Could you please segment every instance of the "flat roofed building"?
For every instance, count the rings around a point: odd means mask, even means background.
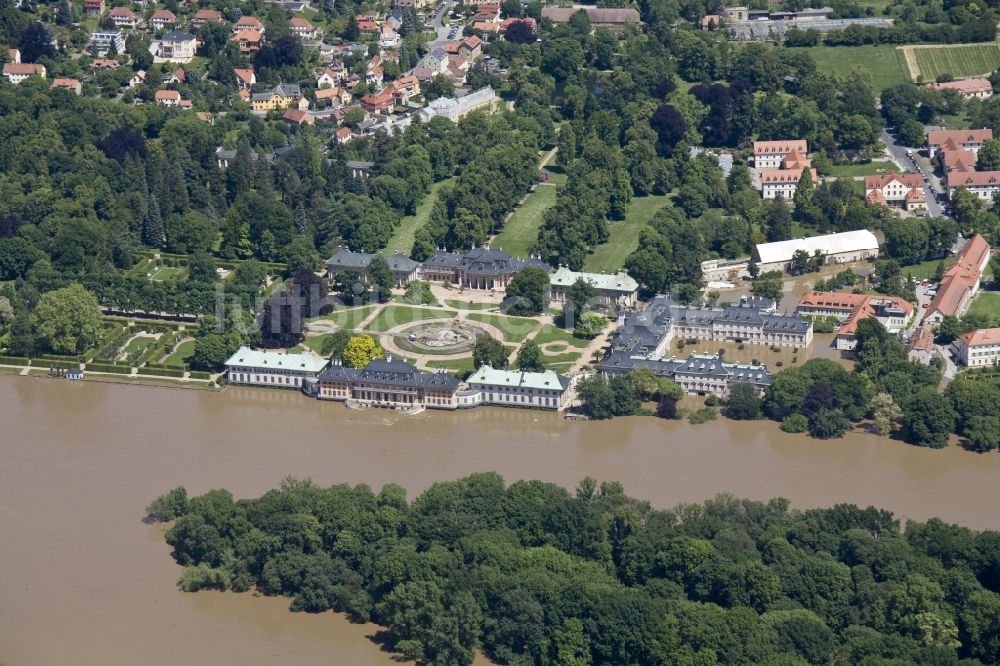
[[[565,302],[567,290],[579,280],[586,282],[595,288],[601,305],[628,307],[634,306],[637,301],[638,283],[625,272],[619,272],[614,274],[575,272],[564,266],[549,275],[550,287],[550,298],[553,303],[561,304]]]
[[[849,263],[877,258],[879,253],[878,241],[874,234],[866,229],[799,239],[760,244],[755,247],[754,256],[761,272],[788,270],[795,252],[801,250],[813,257],[817,250],[826,256],[826,263]]]
[[[307,381],[314,381],[322,370],[329,364],[328,359],[317,356],[307,351],[297,354],[253,349],[243,346],[226,361],[228,381],[232,384],[239,384],[301,389]]]
[[[489,366],[482,366],[466,380],[470,389],[481,392],[481,404],[490,404],[560,410],[564,408],[572,380],[549,369],[543,372],[529,372],[495,369]]]
[[[954,343],[958,358],[962,364],[969,367],[992,366],[1000,363],[1000,328],[988,328],[972,331],[961,335]]]

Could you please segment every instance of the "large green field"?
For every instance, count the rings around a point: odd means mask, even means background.
[[[410,257],[417,230],[426,224],[434,204],[438,199],[438,193],[441,188],[455,179],[449,178],[432,185],[429,192],[419,204],[414,215],[404,217],[388,242],[386,249],[386,255],[398,252]]]
[[[1000,322],[1000,293],[982,291],[973,302],[967,314],[984,316],[989,318],[992,326]]]
[[[533,329],[538,322],[534,319],[501,315],[472,313],[467,316],[469,320],[481,322],[492,325],[500,329],[504,336],[505,342],[518,343],[523,341]]]
[[[1000,67],[1000,46],[994,42],[985,44],[953,45],[944,47],[932,46],[922,46],[904,47],[912,50],[923,81],[933,81],[945,73],[957,78],[987,74]]]
[[[591,272],[612,272],[621,270],[627,257],[638,247],[640,231],[668,201],[669,196],[650,196],[633,199],[624,220],[616,222],[609,222],[610,234],[607,242],[595,248],[594,252],[585,260],[584,269]]]
[[[860,69],[871,76],[873,90],[877,95],[885,88],[911,81],[902,52],[892,45],[866,46],[853,47],[845,46],[817,46],[806,49],[813,58],[820,72],[842,76],[848,75],[856,68]]]
[[[539,183],[533,192],[528,195],[524,201],[514,212],[505,224],[503,230],[492,240],[491,247],[500,248],[515,256],[524,258],[528,256],[528,251],[535,242],[546,211],[556,203],[557,185],[549,183]]]

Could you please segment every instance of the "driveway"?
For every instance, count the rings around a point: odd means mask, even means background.
[[[908,149],[897,142],[894,136],[883,129],[881,133],[881,139],[885,144],[887,152],[891,160],[902,170],[917,173],[918,163],[907,153]],[[937,193],[943,191],[937,177],[926,168],[922,167],[924,181],[924,191],[927,204],[927,213],[933,217],[947,217],[942,205],[937,198]]]

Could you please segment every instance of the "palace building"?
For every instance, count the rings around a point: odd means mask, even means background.
[[[335,400],[365,406],[411,409],[425,408],[434,409],[455,409],[461,406],[474,406],[471,400],[464,404],[459,395],[460,381],[445,371],[431,373],[420,371],[415,366],[390,358],[384,360],[380,359],[373,360],[363,368],[352,368],[342,365],[331,365],[318,375],[316,385],[308,390],[321,400]]]

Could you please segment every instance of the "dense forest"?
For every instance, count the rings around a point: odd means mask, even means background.
[[[165,534],[176,561],[186,568],[178,584],[183,590],[228,589],[291,597],[292,611],[346,613],[355,621],[375,621],[387,629],[377,637],[390,648],[422,664],[470,664],[477,649],[502,664],[782,664],[922,664],[997,663],[1000,649],[1000,532],[976,532],[935,519],[902,525],[890,512],[847,505],[798,512],[780,498],[763,503],[722,495],[706,502],[661,510],[626,495],[620,484],[584,479],[572,494],[555,484],[521,480],[508,486],[493,472],[435,484],[409,503],[402,487],[390,483],[376,493],[366,486],[321,488],[309,481],[288,480],[258,499],[236,501],[228,491],[218,489],[190,499],[181,487],[155,500],[147,510],[152,519],[176,521]]]

